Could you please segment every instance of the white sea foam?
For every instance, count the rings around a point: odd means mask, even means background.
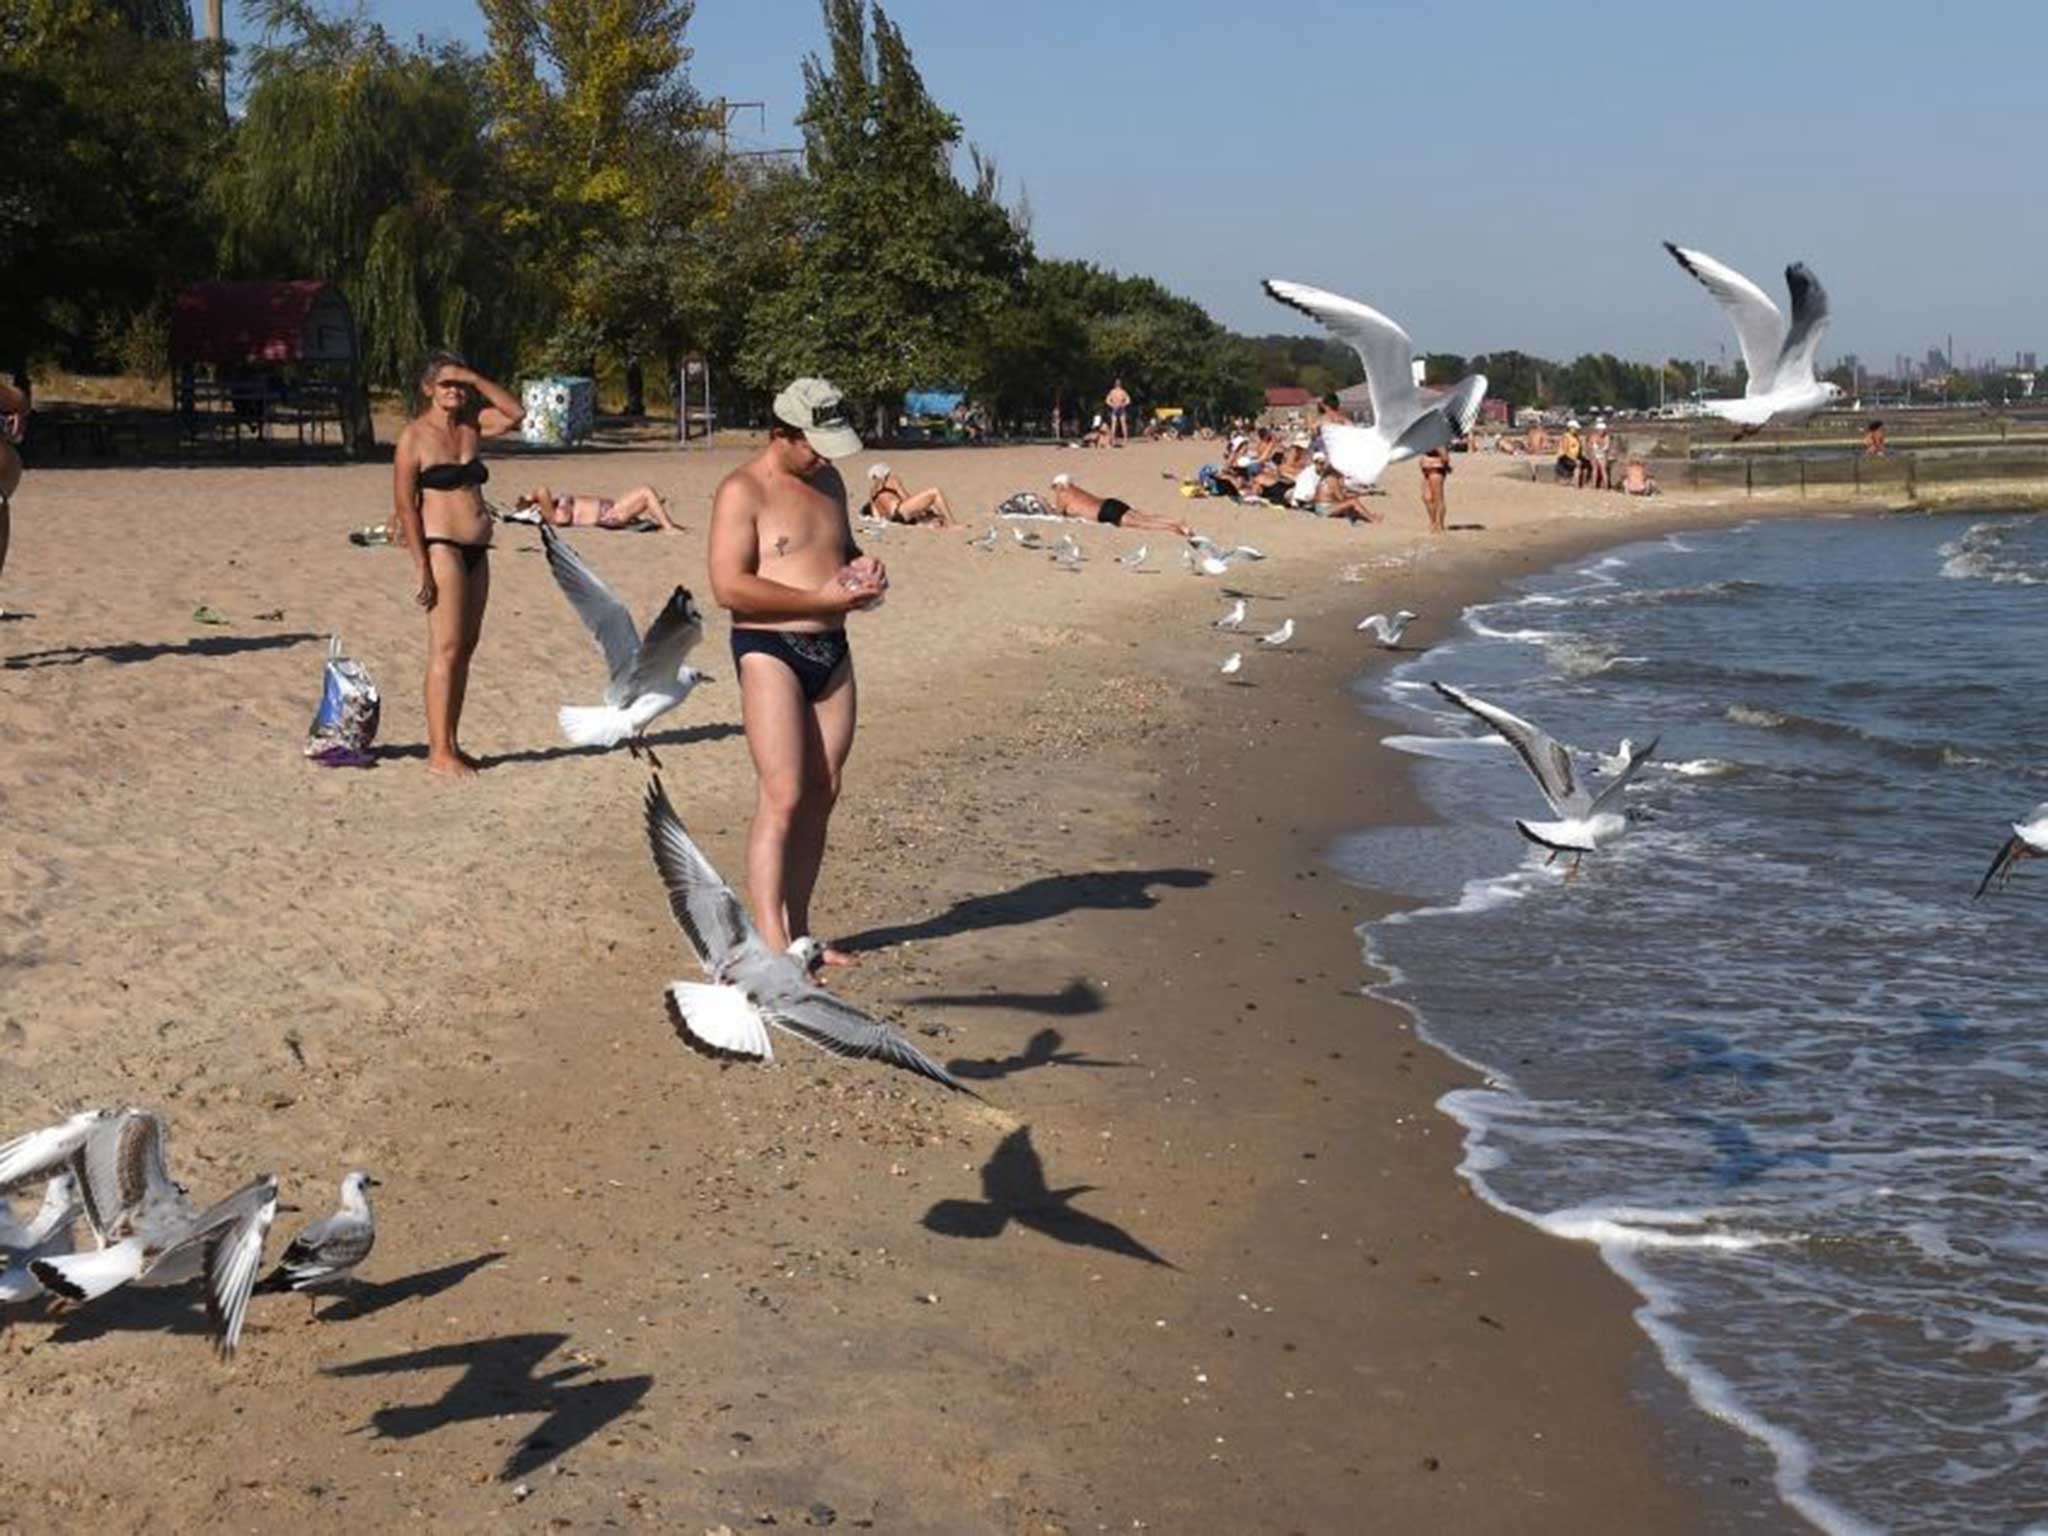
[[[1694,778],[1715,778],[1732,776],[1744,771],[1744,765],[1737,762],[1709,757],[1675,762],[1662,765],[1663,771],[1683,777]]]

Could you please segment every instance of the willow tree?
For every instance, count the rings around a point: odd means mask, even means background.
[[[356,314],[366,384],[405,389],[421,355],[433,345],[456,346],[494,367],[511,361],[520,325],[529,315],[524,281],[498,193],[498,159],[486,134],[482,61],[453,44],[399,44],[359,15],[330,19],[298,0],[273,0],[257,9],[265,31],[250,55],[245,115],[214,189],[223,222],[223,263],[235,275],[279,278],[318,277],[340,284]]]

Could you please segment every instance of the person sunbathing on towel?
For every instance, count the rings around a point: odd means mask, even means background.
[[[1068,474],[1053,476],[1051,506],[1060,516],[1143,530],[1170,531],[1184,538],[1192,536],[1193,530],[1190,524],[1165,516],[1142,511],[1115,497],[1099,497],[1074,484]]]
[[[924,525],[942,528],[957,526],[943,491],[936,487],[930,487],[911,494],[887,463],[877,463],[868,469],[869,499],[865,512],[873,518],[909,525]]]
[[[1351,521],[1355,523],[1377,523],[1383,520],[1384,513],[1370,504],[1363,495],[1354,493],[1342,476],[1329,468],[1326,455],[1317,452],[1313,458],[1310,472],[1315,477],[1306,496],[1299,502],[1320,516]],[[1296,492],[1299,497],[1301,483],[1297,482]]]
[[[592,527],[615,530],[644,525],[655,526],[670,532],[683,531],[669,516],[663,498],[650,486],[642,484],[616,499],[568,493],[557,495],[544,485],[529,490],[515,500],[515,512],[532,515],[554,527]]]

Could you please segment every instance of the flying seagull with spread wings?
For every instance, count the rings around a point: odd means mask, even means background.
[[[683,1041],[710,1054],[753,1060],[773,1059],[768,1026],[779,1028],[835,1055],[876,1060],[928,1077],[957,1091],[970,1091],[896,1030],[813,983],[804,953],[773,951],[762,938],[739,899],[687,833],[658,779],[651,779],[645,799],[645,823],[653,860],[666,888],[671,911],[709,978],[708,982],[671,981],[665,992],[672,1021]],[[792,952],[817,941],[800,939]]]
[[[1271,297],[1310,316],[1355,350],[1363,365],[1374,419],[1370,427],[1327,422],[1321,429],[1324,448],[1332,467],[1347,480],[1362,485],[1374,485],[1388,465],[1446,446],[1469,431],[1484,399],[1488,381],[1483,374],[1469,374],[1446,392],[1425,391],[1414,382],[1414,345],[1406,332],[1390,318],[1362,303],[1300,283],[1268,278],[1263,287]]]
[[[1666,241],[1665,247],[1681,267],[1706,287],[1732,320],[1747,371],[1746,395],[1740,400],[1706,401],[1706,411],[1739,427],[1737,441],[1774,424],[1798,424],[1843,397],[1840,387],[1816,380],[1815,366],[1818,346],[1830,318],[1827,296],[1816,276],[1802,263],[1794,263],[1784,272],[1792,301],[1790,326],[1776,304],[1751,280],[1708,255]]]
[[[1519,754],[1558,819],[1544,822],[1517,820],[1515,825],[1525,838],[1551,851],[1551,863],[1561,852],[1574,854],[1572,870],[1575,874],[1580,857],[1619,838],[1628,826],[1621,802],[1622,791],[1655,752],[1657,741],[1629,750],[1626,766],[1603,782],[1596,794],[1579,785],[1570,752],[1535,725],[1453,686],[1438,682],[1431,684],[1440,695],[1488,724]]]
[[[702,617],[687,589],[678,586],[642,636],[624,602],[549,525],[540,527],[549,567],[563,593],[604,654],[609,677],[603,706],[562,706],[557,717],[563,734],[572,744],[612,747],[624,740],[636,757],[645,749],[641,740],[651,722],[681,704],[704,676],[684,662],[703,633]]]

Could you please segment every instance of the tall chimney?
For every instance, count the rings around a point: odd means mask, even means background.
[[[226,111],[227,95],[226,43],[224,31],[224,0],[206,0],[206,37],[211,47],[214,87],[224,115]]]

